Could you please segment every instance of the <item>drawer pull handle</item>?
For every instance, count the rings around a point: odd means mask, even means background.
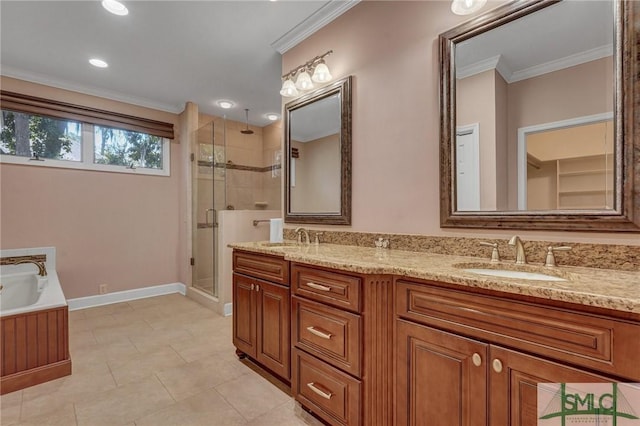
[[[493,360],[492,365],[495,372],[498,373],[502,372],[503,368],[503,366],[502,362],[498,359],[497,358]]]
[[[307,383],[307,385],[313,392],[326,399],[328,400],[334,395],[330,392],[325,392],[320,389],[316,386],[314,382],[309,382],[311,383]]]
[[[472,360],[473,364],[477,367],[481,366],[482,362],[482,359],[480,355],[481,354],[475,353],[472,356]]]
[[[330,339],[332,336],[332,334],[323,332],[315,328],[313,327],[315,326],[310,326],[306,328],[308,331],[317,336],[326,339]]]
[[[331,289],[331,287],[326,286],[318,284],[311,282],[307,282],[306,285],[317,290],[324,291],[330,291]]]

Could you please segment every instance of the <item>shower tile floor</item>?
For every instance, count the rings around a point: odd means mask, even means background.
[[[73,375],[1,396],[0,401],[1,425],[112,426],[219,425],[288,426],[321,424],[296,404],[285,387],[248,362],[237,360],[232,342],[232,317],[222,317],[182,295],[173,294],[70,312],[69,318],[71,355],[73,366]]]

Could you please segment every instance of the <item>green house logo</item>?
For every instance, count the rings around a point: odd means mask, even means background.
[[[605,383],[583,383],[577,384],[558,383],[554,384],[538,384],[538,426],[555,425],[567,426],[590,425],[604,425],[609,426],[640,425],[640,418],[637,413],[640,412],[640,387],[636,384]],[[541,411],[541,403],[544,404]]]

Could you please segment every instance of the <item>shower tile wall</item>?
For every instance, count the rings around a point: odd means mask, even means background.
[[[246,135],[239,132],[246,127],[244,123],[227,120],[226,125],[226,151],[215,154],[216,162],[220,162],[218,157],[223,158],[226,165],[226,169],[216,168],[213,175],[224,173],[226,177],[226,203],[217,198],[225,196],[225,181],[221,178],[214,178],[216,205],[232,206],[237,210],[270,209],[281,210],[281,169],[279,164],[274,168],[274,164],[278,162],[282,151],[282,128],[280,122],[262,128],[249,126],[255,132],[251,135]],[[203,125],[214,120],[216,152],[224,147],[218,145],[222,145],[224,140],[224,121],[219,117],[201,116],[200,124]]]

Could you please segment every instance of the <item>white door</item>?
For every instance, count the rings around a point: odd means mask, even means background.
[[[457,211],[480,211],[480,182],[479,159],[479,124],[474,124],[469,126],[461,127],[457,128],[456,149],[456,168],[457,174],[456,178],[457,186]]]

